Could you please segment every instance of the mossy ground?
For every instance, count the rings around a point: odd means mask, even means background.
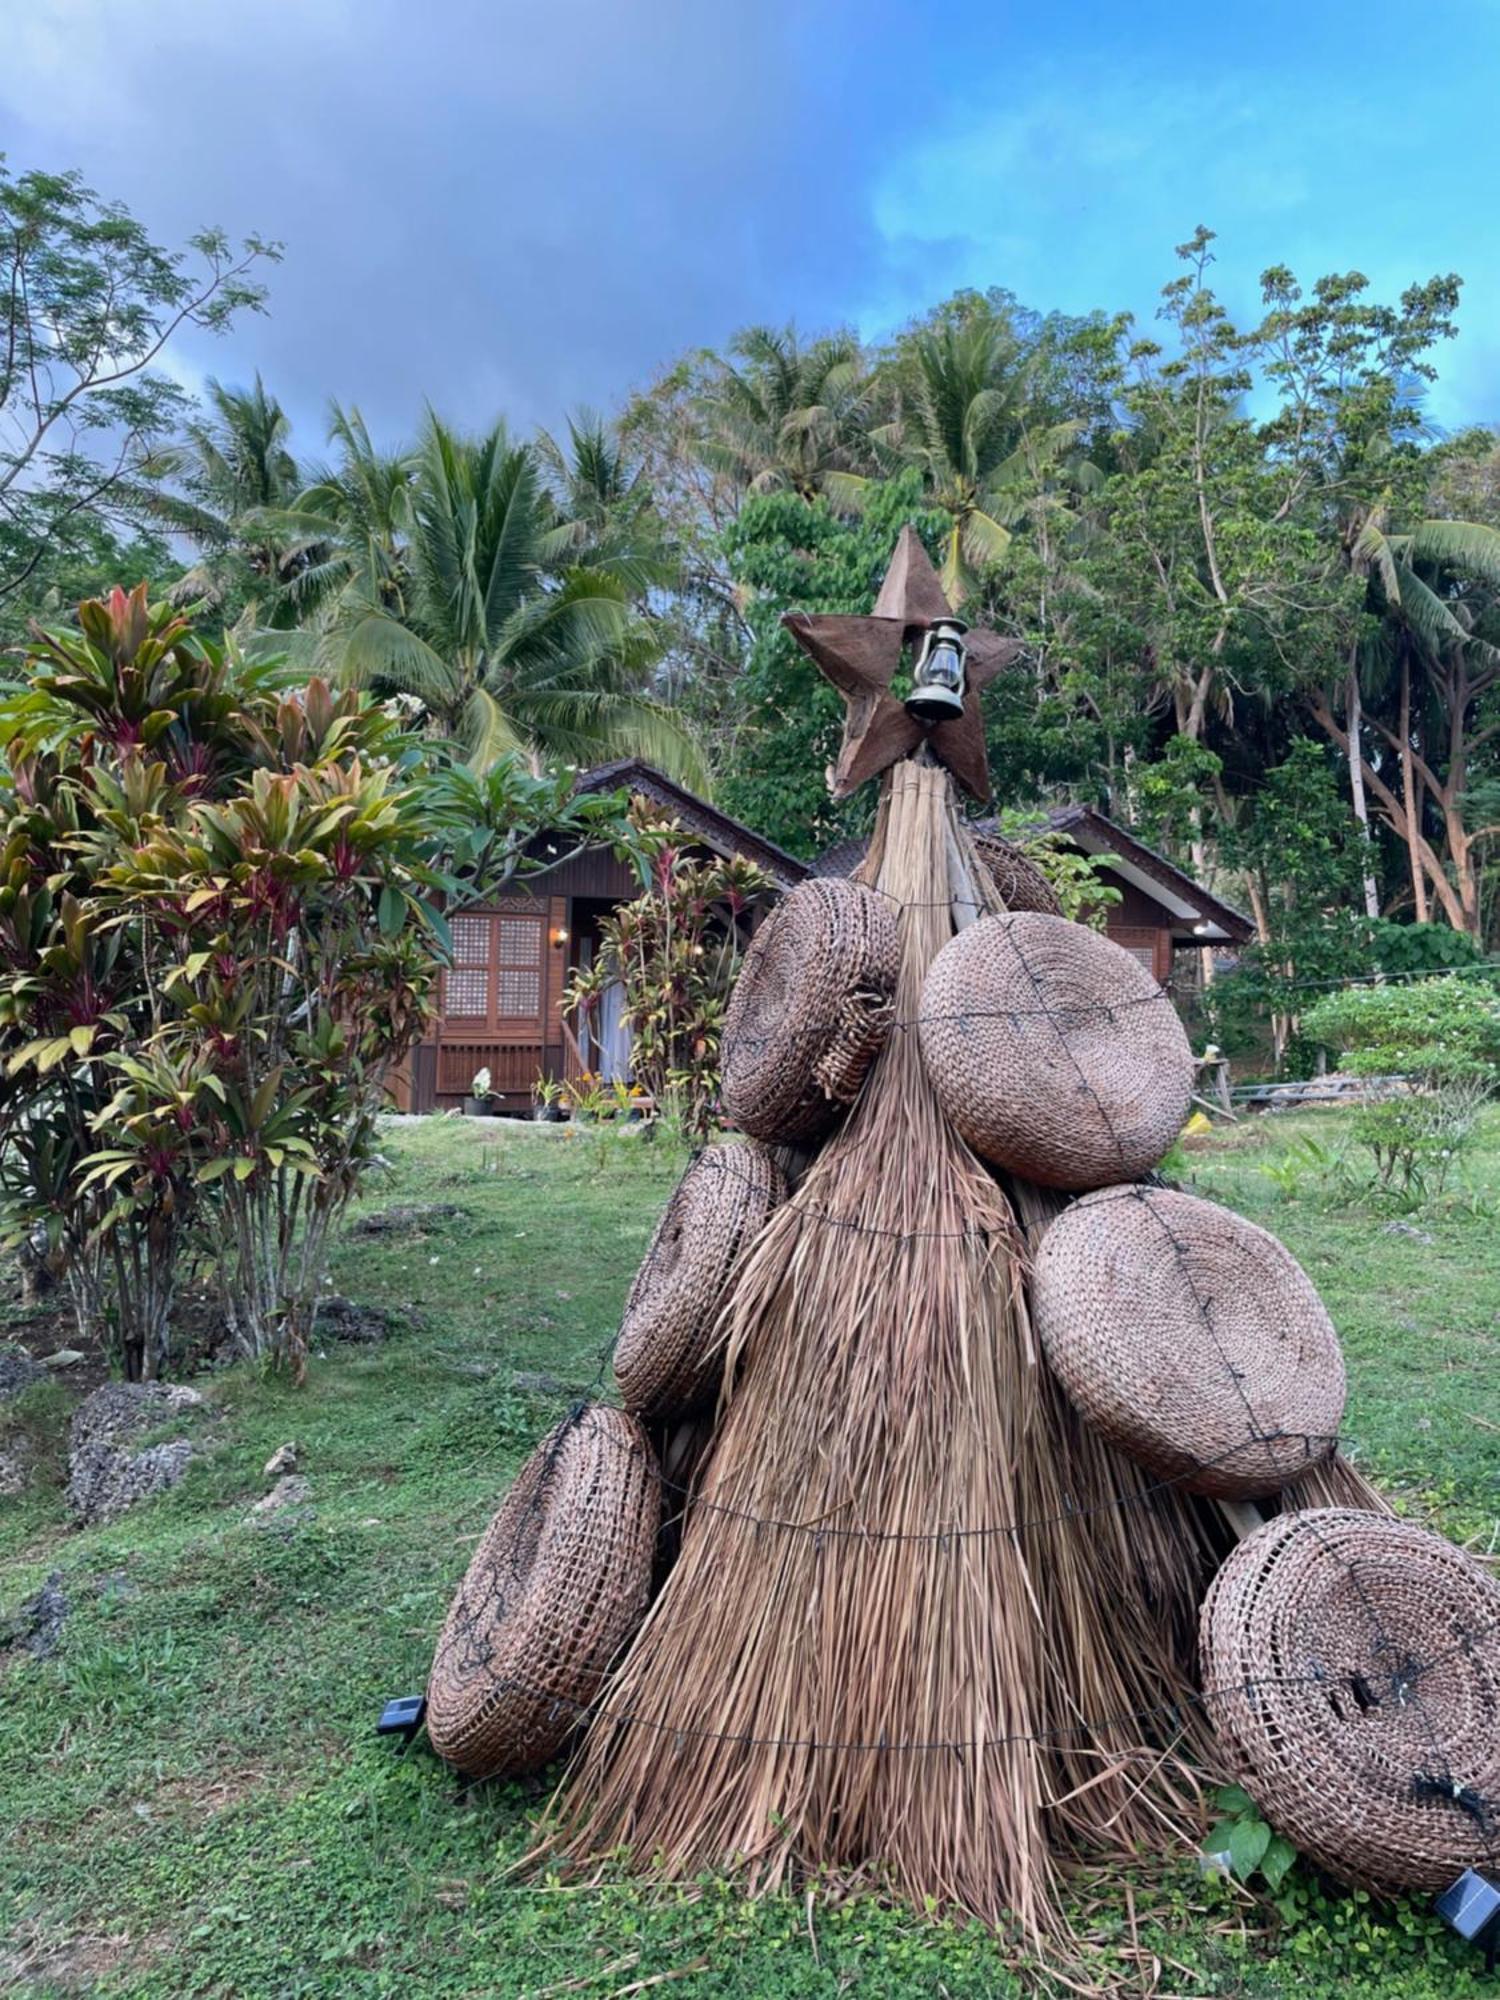
[[[720,1878],[666,1892],[620,1880],[585,1887],[513,1876],[546,1786],[462,1787],[423,1750],[402,1758],[372,1732],[381,1701],[419,1688],[454,1580],[522,1455],[566,1399],[515,1391],[515,1371],[546,1371],[566,1387],[590,1382],[650,1228],[682,1163],[668,1148],[631,1137],[432,1120],[390,1128],[391,1179],[366,1206],[418,1200],[457,1204],[431,1234],[343,1238],[329,1273],[341,1292],[400,1313],[406,1327],[382,1345],[319,1356],[303,1391],[242,1368],[200,1380],[214,1403],[206,1450],[181,1487],[105,1528],[73,1531],[63,1508],[59,1455],[70,1398],[57,1382],[36,1385],[6,1421],[27,1431],[50,1472],[24,1500],[0,1502],[0,1611],[10,1611],[56,1569],[72,1607],[53,1658],[0,1651],[0,1987],[28,1994],[303,1996],[427,1995],[604,1996],[999,1996],[1049,1990],[1036,1965],[975,1927],[933,1922],[873,1898],[748,1901]],[[1345,1341],[1352,1386],[1348,1428],[1365,1466],[1456,1536],[1489,1542],[1500,1504],[1500,1116],[1457,1195],[1409,1217],[1391,1217],[1330,1195],[1324,1175],[1295,1173],[1303,1134],[1335,1148],[1347,1126],[1331,1115],[1263,1122],[1189,1159],[1196,1184],[1277,1230],[1319,1283]],[[1307,1883],[1299,1916],[1283,1925],[1183,1859],[1079,1882],[1079,1926],[1097,1942],[1100,1989],[1139,1993],[1153,1952],[1163,1995],[1396,1996],[1417,2000],[1485,1992],[1476,1964],[1416,1905],[1383,1908]],[[247,1520],[269,1454],[291,1437],[302,1447],[314,1510],[272,1526]]]

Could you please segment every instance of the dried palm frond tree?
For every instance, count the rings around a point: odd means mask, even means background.
[[[680,1878],[731,1866],[757,1890],[812,1876],[838,1889],[867,1885],[1017,1927],[1034,1942],[1061,1936],[1060,1868],[1071,1857],[1191,1838],[1213,1749],[1195,1689],[1195,1629],[1203,1588],[1246,1521],[1152,1476],[1084,1424],[1050,1373],[1028,1324],[1028,1250],[1068,1197],[992,1173],[944,1118],[911,1028],[928,966],[958,928],[1004,906],[958,815],[953,778],[934,758],[935,738],[888,770],[874,837],[858,876],[899,912],[900,967],[892,1032],[852,1109],[740,1263],[718,1325],[726,1369],[716,1427],[692,1482],[676,1566],[600,1702],[554,1807],[546,1846],[579,1866],[626,1854],[638,1868]],[[1363,1481],[1336,1461],[1309,1482],[1319,1498],[1364,1505]],[[880,716],[879,663],[852,708],[866,729]]]

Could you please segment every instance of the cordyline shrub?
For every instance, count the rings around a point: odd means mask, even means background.
[[[623,800],[567,801],[564,783],[533,778],[516,762],[479,777],[403,733],[397,721],[357,692],[288,684],[284,669],[251,663],[199,637],[168,607],[149,607],[144,587],[80,607],[78,633],[37,637],[25,689],[0,706],[6,776],[0,788],[0,1170],[12,1237],[42,1233],[65,1270],[81,1332],[104,1328],[128,1378],[156,1376],[170,1362],[171,1314],[185,1258],[200,1255],[216,1275],[234,1348],[303,1371],[329,1232],[374,1161],[375,1128],[390,1073],[419,1038],[430,1012],[448,926],[440,908],[493,892],[532,865],[528,850],[544,827],[576,845],[618,828]]]
[[[702,859],[692,851],[682,827],[639,799],[630,808],[629,824],[644,885],[642,894],[604,920],[594,965],[573,975],[565,1001],[566,1010],[593,1026],[604,991],[617,980],[622,988],[622,1017],[631,1034],[632,1080],[692,1139],[707,1135],[718,1108],[721,1022],[743,949],[742,921],[754,900],[772,886],[769,875],[741,857]]]

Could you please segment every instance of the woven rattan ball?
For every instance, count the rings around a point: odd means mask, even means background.
[[[793,1142],[822,1136],[854,1099],[889,1032],[900,953],[896,922],[890,903],[862,885],[841,879],[813,879],[795,888],[762,924],[748,950],[726,1014],[722,1043],[722,1098],[725,1110],[744,1131],[763,1140]]]
[[[986,833],[973,835],[974,850],[986,867],[1007,909],[1013,912],[1028,911],[1061,916],[1061,906],[1056,893],[1039,867],[1019,848],[998,834]]]
[[[470,1777],[514,1776],[540,1767],[560,1749],[647,1609],[661,1505],[660,1480],[650,1444],[636,1419],[608,1406],[590,1406],[564,1420],[528,1460],[476,1551],[443,1627],[429,1679],[427,1725],[435,1751]]]
[[[977,1153],[993,1163],[1043,1185],[1080,1190],[1137,1178],[1161,1160],[1181,1129],[1191,1096],[1193,1068],[1187,1037],[1164,990],[1128,952],[1084,926],[1044,914],[1029,912],[986,917],[947,942],[929,969],[920,1004],[920,1043],[929,1077],[949,1119]]]
[[[1336,1332],[1309,1279],[1277,1238],[1217,1204],[1174,1191],[1123,1186],[1084,1195],[1051,1223],[1036,1256],[1032,1282],[1032,1317],[1049,1362],[1080,1411],[1097,1429],[1152,1470],[1197,1493],[1235,1499],[1276,1493],[1333,1450],[1345,1401],[1345,1376]]]
[[[1404,1522],[1353,1510],[1327,1509],[1278,1516],[1250,1536],[1226,1559],[1201,1611],[1200,1648],[1205,1701],[1231,1770],[1273,1827],[1336,1878],[1379,1890],[1439,1890],[1469,1865],[1494,1865],[1500,1836],[1500,1585],[1479,1562],[1437,1536]]]
[[[711,1350],[714,1324],[737,1261],[785,1193],[785,1178],[768,1152],[754,1144],[708,1146],[687,1170],[662,1215],[629,1294],[614,1357],[616,1379],[626,1408],[649,1422],[687,1415],[711,1399],[720,1378],[719,1355]]]

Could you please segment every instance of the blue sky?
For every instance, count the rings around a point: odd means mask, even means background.
[[[295,416],[301,448],[316,449],[328,395],[358,404],[385,439],[410,432],[426,399],[460,422],[550,423],[582,401],[607,408],[687,347],[713,344],[754,318],[882,333],[960,284],[1003,284],[1040,309],[1129,309],[1148,321],[1180,243],[1200,220],[1219,232],[1217,282],[1233,307],[1252,313],[1260,269],[1285,260],[1303,277],[1358,267],[1384,296],[1441,270],[1463,274],[1462,339],[1444,351],[1432,412],[1439,421],[1500,420],[1500,0],[1431,0],[1420,10],[1367,0],[1085,3],[948,0],[941,8],[874,0],[88,0],[10,0],[0,70],[0,146],[12,165],[76,166],[169,241],[208,221],[285,239],[269,317],[182,353],[183,378],[244,380],[258,367]]]

